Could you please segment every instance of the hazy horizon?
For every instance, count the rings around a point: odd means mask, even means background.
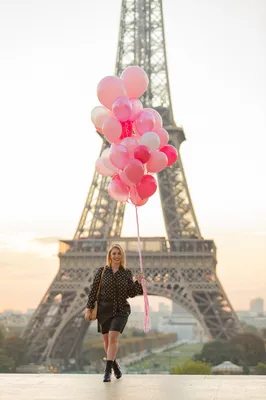
[[[0,1],[0,103],[1,109],[0,130],[1,134],[0,259],[1,274],[0,289],[0,311],[9,308],[24,310],[37,307],[56,274],[58,267],[57,240],[73,238],[93,176],[95,162],[101,147],[101,140],[95,131],[90,120],[91,109],[98,104],[96,87],[100,79],[114,72],[121,0],[100,0],[96,3],[88,0],[36,0],[32,3],[22,0]],[[217,274],[235,310],[248,309],[251,298],[262,297],[266,302],[266,199],[265,179],[266,163],[265,153],[266,143],[266,3],[260,0],[228,1],[164,0],[164,19],[170,84],[173,108],[176,123],[183,126],[187,140],[181,145],[181,155],[193,204],[203,237],[216,241],[218,259]],[[158,193],[140,211],[140,230],[142,236],[163,236],[165,232]],[[127,207],[122,234],[127,236],[137,234],[133,210]],[[155,309],[159,299],[151,299]]]

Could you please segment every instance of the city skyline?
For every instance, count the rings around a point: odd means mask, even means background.
[[[101,147],[101,140],[95,132],[89,117],[91,109],[98,104],[96,86],[100,79],[114,71],[121,2],[99,0],[96,5],[84,0],[62,2],[37,0],[34,4],[16,0],[0,5],[0,78],[1,84],[0,103],[3,115],[0,122],[0,130],[3,134],[1,159],[0,258],[1,275],[0,290],[0,310],[21,306],[23,310],[37,307],[58,270],[57,240],[73,237],[93,175],[95,162]],[[222,3],[209,0],[198,3],[194,0],[173,2],[164,0],[164,11],[168,63],[173,109],[176,122],[184,127],[187,139],[180,149],[192,200],[203,237],[214,239],[218,249],[218,276],[234,308],[245,309],[250,298],[261,297],[266,301],[266,245],[266,191],[264,187],[265,156],[266,108],[266,39],[265,30],[266,4],[258,0],[239,2],[235,0]],[[142,236],[165,234],[158,193],[140,211],[140,228]],[[123,232],[126,236],[137,234],[133,210],[127,207]]]

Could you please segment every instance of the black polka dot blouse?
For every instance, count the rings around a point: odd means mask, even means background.
[[[104,274],[102,279],[100,292],[98,300],[98,319],[104,319],[99,317],[109,318],[119,313],[130,313],[130,307],[127,301],[128,298],[132,298],[138,295],[142,295],[143,293],[142,285],[137,282],[139,281],[133,281],[132,272],[128,269],[121,267],[114,273],[111,266],[106,266]],[[97,270],[88,298],[87,307],[93,309],[95,305],[97,293],[102,272],[104,267],[102,267]]]

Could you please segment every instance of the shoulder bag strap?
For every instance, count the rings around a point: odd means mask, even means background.
[[[106,265],[103,269],[100,280],[97,292],[96,299],[98,300],[99,295],[101,286],[102,279],[106,268]]]

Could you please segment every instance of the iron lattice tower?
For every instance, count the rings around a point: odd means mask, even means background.
[[[63,360],[67,363],[71,360],[80,368],[82,341],[90,324],[83,319],[83,312],[96,268],[104,264],[107,247],[114,241],[123,245],[127,253],[128,265],[136,275],[138,268],[137,238],[122,238],[121,234],[126,203],[118,203],[109,198],[107,188],[110,178],[102,176],[95,172],[82,214],[73,240],[61,240],[59,252],[60,269],[29,323],[24,333],[29,345],[28,360],[37,363],[53,360]],[[227,339],[240,331],[238,319],[221,285],[216,273],[216,250],[214,242],[202,238],[191,200],[180,155],[178,162],[158,174],[159,190],[167,237],[142,238],[142,252],[149,294],[164,296],[182,305],[182,307],[194,315],[201,324],[210,338]],[[142,99],[145,107],[155,108],[162,116],[165,129],[169,132],[170,143],[179,149],[180,145],[186,138],[182,128],[176,126],[173,116],[167,65],[164,29],[162,0],[123,0],[122,5],[115,75],[119,76],[128,65],[138,65],[144,68],[149,77],[149,87]],[[101,152],[108,145],[104,140]]]

